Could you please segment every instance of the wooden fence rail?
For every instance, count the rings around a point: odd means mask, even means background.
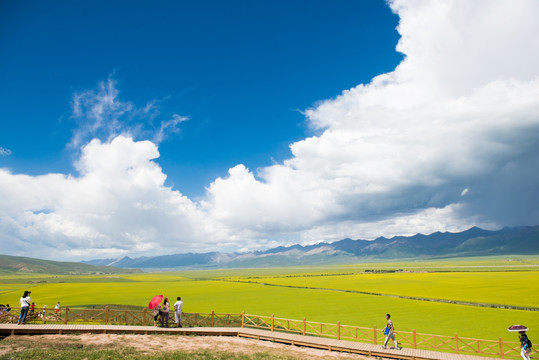
[[[339,322],[335,323],[326,323],[303,320],[280,318],[273,316],[266,316],[246,314],[224,314],[212,312],[208,313],[182,313],[182,323],[184,327],[234,327],[251,328],[342,340],[347,340],[375,344],[382,344],[385,337],[382,329],[343,325]],[[397,340],[401,346],[416,349],[432,350],[460,354],[474,355],[513,359],[520,359],[520,343],[504,341],[501,337],[498,341],[493,340],[477,339],[461,337],[456,334],[452,336],[418,333],[415,329],[411,332],[400,331],[395,332]],[[111,308],[107,307],[99,309],[92,309],[64,307],[58,313],[54,309],[46,308],[37,309],[32,313],[28,314],[26,323],[48,324],[46,323],[113,325],[140,325],[144,326],[153,324],[153,312],[145,308],[141,310],[128,310]],[[11,312],[0,314],[0,323],[16,323],[19,315],[19,310],[12,310]],[[173,313],[172,311],[168,326],[175,326]]]

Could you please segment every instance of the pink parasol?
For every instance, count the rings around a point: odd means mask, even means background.
[[[149,309],[153,309],[158,306],[163,299],[164,296],[162,295],[155,295],[150,301],[148,307]]]
[[[522,325],[514,325],[510,327],[509,326],[508,331],[513,332],[528,331],[528,328],[526,326]]]

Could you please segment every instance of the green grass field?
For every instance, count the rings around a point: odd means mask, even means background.
[[[539,307],[537,285],[539,278],[539,257],[520,257],[515,259],[495,258],[484,258],[414,262],[397,262],[290,268],[209,270],[102,276],[35,275],[19,274],[0,277],[0,303],[15,305],[25,288],[32,291],[32,299],[40,307],[46,304],[51,308],[59,300],[63,305],[76,306],[107,304],[123,304],[144,307],[152,296],[162,293],[172,301],[178,296],[182,297],[185,312],[246,313],[296,319],[334,323],[339,321],[343,324],[370,327],[376,325],[380,328],[384,327],[386,313],[391,313],[397,330],[410,331],[415,328],[418,332],[490,339],[516,340],[516,335],[506,332],[509,325],[521,323],[531,327],[530,338],[539,328],[539,311],[530,311],[470,306],[404,299],[391,296],[378,296],[339,291],[344,290],[375,292],[388,295],[398,295],[528,307]],[[326,289],[309,289],[300,287],[322,288]],[[401,269],[405,272],[388,272]],[[373,269],[384,272],[372,273]]]

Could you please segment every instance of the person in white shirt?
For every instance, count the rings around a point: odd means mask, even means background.
[[[176,301],[174,305],[175,315],[176,328],[181,328],[182,326],[181,322],[181,318],[183,306],[183,302],[181,301],[181,297],[177,297],[177,303]]]
[[[390,339],[392,339],[394,343],[395,347],[395,349],[399,350],[401,349],[398,345],[394,332],[394,327],[392,322],[390,319],[391,315],[390,314],[386,314],[387,323],[385,332],[383,333],[386,334],[386,338],[382,347],[385,349],[387,348],[387,345]]]
[[[29,295],[31,292],[27,291],[25,291],[22,297],[21,297],[19,301],[21,305],[20,311],[20,315],[18,319],[18,324],[21,324],[25,322],[31,301],[31,299]]]

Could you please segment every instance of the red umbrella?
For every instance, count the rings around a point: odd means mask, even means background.
[[[510,327],[509,326],[508,331],[513,332],[528,331],[528,328],[526,326],[522,325],[514,325]]]
[[[158,306],[163,299],[164,296],[162,295],[158,295],[154,297],[150,300],[148,307],[149,309],[153,309]]]

